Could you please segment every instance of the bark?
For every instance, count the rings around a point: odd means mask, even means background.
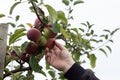
[[[7,24],[1,23],[0,26],[0,77],[3,77],[4,65],[6,52],[7,44],[7,37],[8,29],[8,25]]]

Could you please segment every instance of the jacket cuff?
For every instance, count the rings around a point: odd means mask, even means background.
[[[69,80],[77,80],[77,79],[81,80],[81,78],[85,71],[86,70],[79,65],[80,64],[74,63],[70,69],[64,74],[64,77],[68,79]]]

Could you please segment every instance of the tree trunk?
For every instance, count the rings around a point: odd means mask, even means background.
[[[8,29],[8,25],[3,23],[1,24],[0,25],[0,77],[3,77],[4,65],[6,52],[7,44],[7,37]]]

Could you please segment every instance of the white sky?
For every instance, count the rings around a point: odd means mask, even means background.
[[[78,26],[80,22],[90,21],[88,22],[92,23],[96,25],[94,26],[97,32],[98,32],[103,29],[106,28],[110,29],[114,29],[119,27],[120,29],[120,0],[84,0],[85,2],[85,3],[75,7],[74,12],[75,18],[76,18],[74,22],[75,22],[74,26]],[[120,31],[114,35],[113,40],[115,41],[113,45],[112,43],[111,46],[113,51],[112,54],[108,54],[108,58],[103,54],[99,54],[98,52],[97,59],[97,65],[95,69],[94,70],[97,76],[102,80],[120,80],[120,62],[119,64],[120,54],[119,50],[120,48]],[[31,13],[28,13],[30,12],[25,10],[27,10],[27,6],[23,6],[16,10],[15,14],[20,14],[23,16],[21,17],[22,21],[20,22],[33,22],[36,17],[35,16],[34,14],[32,17]],[[4,13],[8,14],[9,9],[11,5],[14,0],[2,0],[0,3],[0,13]],[[64,9],[64,6],[61,4],[60,3],[61,0],[54,0],[54,3],[53,0],[43,0],[50,4],[57,9]],[[8,21],[9,20],[4,19],[0,19],[0,23]],[[86,68],[90,67],[89,66],[87,63],[86,65],[82,65]]]

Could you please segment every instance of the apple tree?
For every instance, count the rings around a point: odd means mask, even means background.
[[[79,4],[84,3],[82,0],[61,0],[61,3],[67,8],[65,12],[61,10],[58,11],[51,5],[44,3],[44,0],[15,0],[13,4],[10,8],[10,13],[9,11],[10,16],[8,17],[4,14],[0,14],[0,18],[2,18],[6,17],[15,20],[5,23],[9,25],[9,27],[13,28],[13,32],[8,33],[8,41],[6,54],[5,61],[3,76],[4,79],[10,76],[12,80],[34,80],[34,73],[38,73],[41,74],[46,77],[50,75],[52,80],[57,80],[58,78],[62,80],[64,80],[63,73],[59,71],[60,72],[57,71],[43,60],[41,59],[44,59],[45,51],[45,47],[49,47],[51,50],[54,45],[55,40],[62,43],[71,53],[74,60],[80,64],[84,64],[86,63],[86,59],[88,59],[92,68],[96,67],[96,59],[97,61],[96,52],[97,51],[104,53],[107,57],[107,51],[112,52],[112,50],[108,43],[113,43],[112,36],[113,36],[115,32],[119,30],[119,28],[113,29],[115,30],[104,29],[102,34],[97,34],[95,33],[95,29],[93,28],[94,24],[92,24],[88,21],[84,22],[81,22],[79,25],[81,26],[73,27],[71,22],[70,21],[74,20],[74,15],[72,15],[72,12],[74,12],[74,7]],[[16,15],[12,15],[14,12],[16,7],[20,7],[17,5],[22,5],[22,3],[24,3],[29,6],[28,9],[34,14],[36,18],[33,23],[28,23],[20,23],[19,21],[22,16],[20,14]],[[12,66],[12,71],[10,68],[10,64],[12,63],[16,65]],[[86,57],[82,60],[81,57]],[[39,63],[41,62],[45,64],[44,65]],[[58,75],[57,77],[54,75]]]

